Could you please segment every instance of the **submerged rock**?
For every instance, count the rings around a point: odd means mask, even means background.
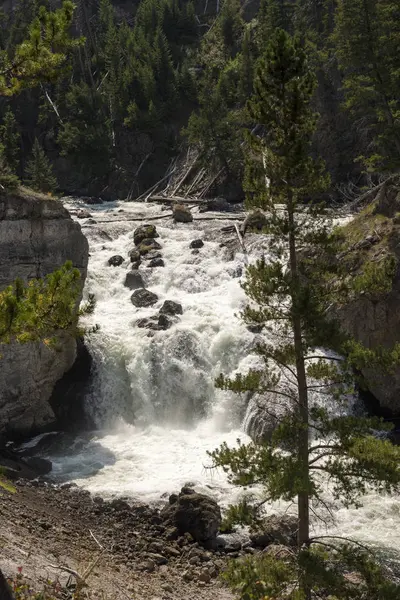
[[[136,248],[131,250],[128,253],[131,263],[134,263],[141,262],[141,258],[140,254]]]
[[[138,249],[140,256],[145,256],[149,254],[151,252],[155,250],[161,250],[161,246],[156,240],[152,239],[147,239],[146,237],[146,239],[142,241],[138,247]]]
[[[158,233],[155,226],[150,224],[144,224],[137,228],[134,232],[134,242],[136,246],[140,245],[144,240],[149,239],[154,239],[159,237]]]
[[[156,250],[152,250],[145,255],[145,259],[150,261],[151,260],[162,258],[162,255],[160,251]]]
[[[139,289],[135,290],[131,297],[131,301],[134,306],[139,307],[148,307],[154,305],[158,300],[158,296],[154,293],[144,288]]]
[[[193,220],[193,216],[189,208],[183,205],[177,204],[176,203],[173,207],[173,218],[175,222],[185,223],[192,222]]]
[[[155,258],[151,260],[148,265],[150,268],[163,267],[165,266],[164,260],[161,258]]]
[[[132,270],[126,274],[124,285],[130,289],[131,290],[135,290],[140,288],[144,288],[144,284],[142,275],[141,274],[138,270]]]
[[[160,314],[171,315],[171,316],[178,315],[182,315],[183,313],[182,305],[181,304],[174,301],[168,300],[166,300],[160,310]]]
[[[111,266],[115,267],[119,266],[124,262],[124,258],[123,257],[119,255],[114,255],[116,256],[112,256],[108,261],[109,266]]]
[[[160,314],[158,320],[158,324],[160,329],[165,330],[169,329],[173,324],[173,322],[168,316],[164,314]]]
[[[195,540],[199,542],[208,542],[215,539],[221,522],[221,512],[217,503],[211,497],[196,493],[193,489],[184,487],[178,496],[172,496],[170,499],[170,504],[163,509],[160,514],[164,522],[176,527],[181,535],[189,532]]]
[[[92,217],[91,213],[88,210],[84,209],[79,209],[76,214],[77,218],[79,219],[83,219]]]
[[[194,239],[190,244],[190,248],[195,249],[203,248],[204,244],[203,240],[199,239]]]
[[[136,326],[143,329],[146,329],[158,331],[160,329],[158,323],[158,318],[156,314],[155,316],[143,318],[136,321]]]

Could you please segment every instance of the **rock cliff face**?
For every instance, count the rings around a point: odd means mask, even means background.
[[[60,267],[66,260],[70,260],[82,272],[82,288],[85,280],[88,260],[88,243],[81,231],[80,225],[74,222],[67,211],[59,201],[43,198],[27,191],[13,194],[0,194],[0,291],[19,277],[25,280],[37,277],[42,277]],[[0,361],[0,433],[26,434],[34,432],[55,422],[55,415],[48,401],[56,383],[73,365],[76,357],[76,340],[65,336],[60,339],[60,351],[54,351],[35,343],[23,345],[12,344],[2,348],[2,357]]]
[[[349,273],[352,277],[366,273],[367,266],[372,264],[379,265],[392,256],[395,260],[396,266],[390,278],[389,285],[390,291],[372,294],[359,294],[350,302],[339,309],[338,315],[344,329],[365,346],[372,349],[379,347],[391,348],[400,341],[400,215],[400,179],[389,186],[383,186],[374,202],[365,209],[350,223],[344,229],[346,237],[351,248],[345,260],[349,257]],[[379,403],[382,415],[389,417],[400,417],[400,365],[391,372],[385,372],[372,368],[364,368],[363,373],[368,389]]]

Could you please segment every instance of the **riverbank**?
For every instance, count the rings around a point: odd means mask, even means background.
[[[42,590],[46,580],[58,580],[65,585],[69,577],[68,569],[82,574],[96,561],[95,565],[87,580],[89,597],[93,599],[113,600],[125,598],[139,600],[232,600],[233,596],[222,585],[219,575],[227,560],[227,554],[204,549],[189,535],[174,537],[162,522],[157,509],[140,503],[128,503],[118,500],[108,503],[78,487],[67,485],[61,486],[36,481],[16,483],[16,493],[0,492],[0,566],[7,577],[15,576],[21,568],[24,576],[34,590]]]

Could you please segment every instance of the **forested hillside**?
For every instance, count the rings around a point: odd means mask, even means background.
[[[314,139],[314,152],[325,160],[331,175],[331,194],[350,183],[361,186],[368,177],[379,178],[382,173],[398,169],[400,161],[400,71],[397,65],[400,45],[400,23],[398,3],[394,0],[255,0],[188,1],[184,0],[145,0],[130,2],[106,0],[77,0],[72,33],[76,42],[67,48],[67,61],[59,78],[49,77],[33,89],[20,89],[18,94],[8,93],[22,75],[23,65],[12,81],[5,66],[1,72],[0,135],[2,166],[41,191],[59,190],[66,193],[134,198],[161,178],[174,157],[190,145],[199,151],[199,163],[215,174],[219,173],[213,193],[227,196],[231,200],[241,200],[245,142],[244,131],[257,129],[245,106],[252,93],[254,67],[262,55],[272,31],[278,27],[300,35],[308,48],[318,76],[316,107],[321,116]],[[52,26],[41,19],[40,7],[54,8],[59,5],[45,0],[21,0],[17,2],[3,2],[0,43],[2,48],[1,61],[12,60],[22,41],[39,39],[41,28]]]

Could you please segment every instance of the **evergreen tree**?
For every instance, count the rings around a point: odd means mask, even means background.
[[[310,505],[317,511],[324,505],[322,473],[327,473],[335,496],[347,505],[357,504],[359,496],[370,486],[392,492],[400,488],[400,450],[389,443],[373,437],[372,430],[381,426],[379,420],[346,416],[332,416],[316,395],[316,391],[328,393],[340,406],[348,401],[354,369],[368,361],[389,364],[399,360],[400,344],[391,351],[367,351],[341,334],[336,325],[328,316],[331,303],[343,297],[344,287],[340,284],[340,266],[332,258],[338,243],[322,208],[314,199],[328,184],[323,164],[310,156],[310,143],[317,122],[310,105],[316,82],[301,43],[281,30],[277,30],[257,68],[254,89],[248,108],[261,133],[250,136],[245,186],[248,193],[248,205],[267,210],[267,230],[271,237],[269,261],[263,259],[248,268],[244,289],[250,302],[241,315],[247,324],[260,325],[273,336],[274,343],[260,342],[257,349],[265,368],[250,371],[231,380],[221,375],[216,382],[220,388],[237,392],[250,391],[266,398],[265,411],[269,403],[279,402],[283,416],[269,441],[230,449],[226,444],[212,454],[215,465],[224,467],[234,485],[264,484],[266,501],[297,499],[298,529],[298,550],[295,563],[283,577],[268,565],[274,586],[271,594],[271,581],[260,582],[258,599],[268,596],[308,600],[312,591],[329,590],[329,565],[310,546],[320,541],[310,535]],[[331,346],[345,358],[325,356],[318,348]],[[247,504],[231,512],[242,519],[252,513]],[[343,549],[342,556],[349,560],[349,553]],[[361,599],[370,596],[354,595],[348,597]]]
[[[263,53],[268,43],[270,38],[274,33],[276,29],[280,28],[285,30],[291,32],[292,28],[292,21],[294,8],[294,4],[293,0],[261,0],[258,16],[258,42],[261,53]]]
[[[77,303],[81,290],[81,275],[78,269],[74,268],[71,262],[67,261],[61,268],[48,275],[43,279],[33,279],[27,283],[18,280],[12,285],[0,292],[0,361],[1,359],[1,345],[15,341],[19,343],[36,342],[41,342],[50,346],[55,344],[54,332],[63,331],[76,336],[81,334],[77,327],[79,316],[93,312],[95,304],[93,295],[89,297],[88,303],[79,309]]]
[[[373,145],[372,151],[362,158],[369,169],[377,171],[398,169],[400,165],[400,71],[398,64],[400,37],[398,2],[391,0],[339,0],[336,15],[336,26],[334,38],[340,66],[344,71],[344,88],[346,95],[346,105],[356,119],[357,128],[362,130]]]
[[[65,105],[68,112],[68,120],[63,123],[58,135],[58,141],[61,147],[61,154],[70,158],[75,169],[75,174],[82,178],[80,184],[84,185],[95,178],[99,180],[103,186],[110,172],[113,153],[113,142],[112,129],[110,123],[108,97],[99,90],[94,90],[86,83],[72,85],[65,98]]]
[[[10,108],[8,108],[5,113],[2,124],[0,126],[0,141],[4,149],[3,154],[5,160],[11,171],[15,173],[18,169],[20,145],[20,135],[18,131],[17,123],[14,114]]]
[[[240,0],[224,0],[221,11],[219,15],[217,23],[225,50],[226,56],[232,58],[236,56],[240,48],[244,26],[244,22],[241,13],[241,7]]]
[[[12,95],[27,87],[32,87],[47,81],[54,81],[60,78],[68,66],[67,54],[81,44],[81,40],[71,38],[69,33],[73,18],[74,6],[72,2],[66,0],[61,7],[55,11],[47,11],[45,7],[41,6],[37,16],[29,26],[27,38],[16,47],[11,59],[8,51],[3,49],[0,53],[0,94],[5,95]]]
[[[34,190],[45,193],[49,193],[54,192],[57,186],[57,181],[53,173],[51,164],[39,142],[36,137],[32,150],[32,154],[31,158],[27,164],[25,171],[26,178],[25,179],[26,183]]]

